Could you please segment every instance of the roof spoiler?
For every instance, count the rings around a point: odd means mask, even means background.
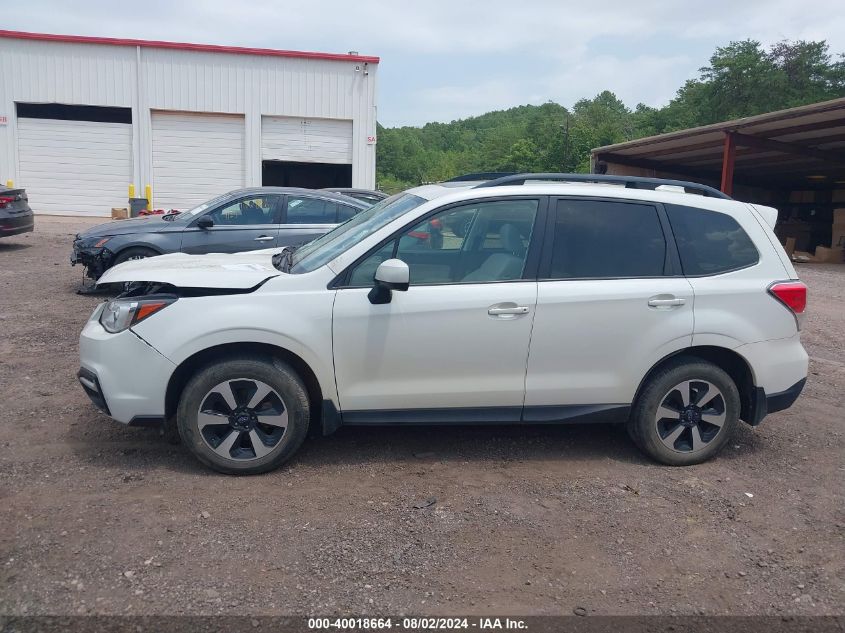
[[[637,189],[656,190],[662,186],[680,187],[687,191],[697,193],[704,196],[731,200],[730,196],[712,187],[698,183],[677,180],[641,177],[598,174],[536,173],[523,173],[501,177],[475,186],[474,188],[482,188],[513,185],[523,185],[529,181],[577,182],[622,185],[627,188]]]

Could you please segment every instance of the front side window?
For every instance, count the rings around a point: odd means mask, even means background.
[[[241,226],[265,224],[273,224],[274,212],[278,196],[262,195],[243,198],[222,206],[207,214],[213,221],[215,226]]]
[[[333,260],[367,237],[401,216],[426,202],[424,198],[407,193],[401,193],[386,199],[354,216],[328,233],[296,250],[289,273],[298,274],[311,272]]]
[[[625,202],[561,199],[557,204],[554,231],[554,241],[549,279],[562,279],[650,277],[663,276],[666,251],[666,242],[656,208],[652,205]]]
[[[371,285],[376,268],[385,259],[398,258],[409,265],[411,284],[476,283],[516,280],[522,277],[538,208],[538,200],[510,200],[502,201],[478,202],[445,210],[421,222],[390,241],[368,256],[351,271],[348,285],[357,287]]]
[[[337,207],[334,201],[317,198],[292,196],[289,195],[287,205],[287,215],[285,223],[290,224],[333,224],[337,222]]]
[[[667,212],[678,247],[684,275],[693,276],[710,275],[755,265],[759,259],[759,254],[750,238],[733,218],[723,213],[696,208],[677,205],[666,205]]]

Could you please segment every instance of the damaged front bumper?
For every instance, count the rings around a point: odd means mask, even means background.
[[[72,266],[79,264],[84,265],[86,277],[96,280],[110,267],[115,255],[105,247],[84,247],[76,240],[73,245],[73,251],[70,257],[70,262]]]

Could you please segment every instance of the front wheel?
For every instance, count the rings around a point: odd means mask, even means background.
[[[310,415],[307,393],[297,373],[282,361],[249,358],[227,360],[205,367],[190,380],[182,393],[177,411],[177,426],[182,441],[198,460],[216,471],[228,474],[256,474],[275,469],[291,457],[301,445],[307,435]]]
[[[157,256],[159,253],[151,249],[144,247],[131,247],[118,253],[112,263],[112,267],[130,260],[137,260]]]
[[[656,372],[644,387],[633,409],[628,429],[630,436],[642,451],[654,459],[665,464],[676,466],[692,465],[706,461],[718,453],[731,436],[738,422],[740,411],[740,399],[738,389],[729,375],[716,365],[697,358],[681,357]]]

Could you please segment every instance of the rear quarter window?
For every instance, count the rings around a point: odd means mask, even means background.
[[[665,205],[666,210],[676,241],[684,274],[688,276],[702,276],[718,274],[755,265],[759,260],[759,254],[751,239],[738,223],[730,216],[723,213],[698,208],[675,205]]]

